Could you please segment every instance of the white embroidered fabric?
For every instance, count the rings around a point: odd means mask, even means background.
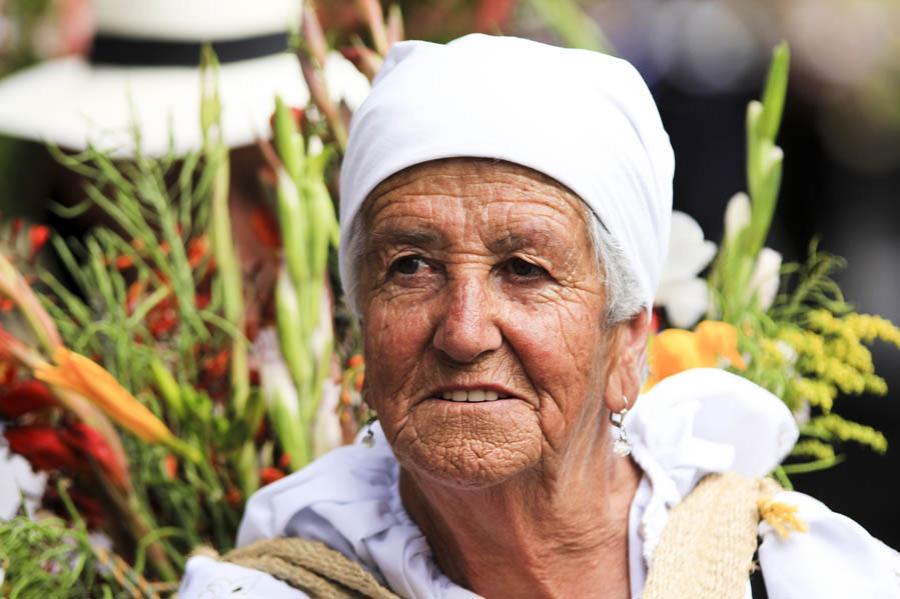
[[[629,558],[632,599],[640,598],[654,550],[671,509],[709,472],[735,471],[753,477],[766,475],[780,462],[796,440],[798,430],[790,413],[779,399],[745,379],[716,369],[695,369],[666,379],[640,398],[626,420],[634,458],[645,474],[633,501],[629,518]],[[359,443],[333,451],[302,470],[262,489],[251,498],[238,534],[237,545],[245,545],[265,537],[298,536],[321,541],[362,564],[403,598],[475,599],[479,596],[452,582],[438,569],[425,537],[403,508],[398,491],[399,467],[379,427],[375,426],[375,445],[371,449]],[[872,597],[900,599],[900,556],[851,520],[829,510],[821,503],[801,493],[783,492],[774,499],[799,506],[798,515],[810,529],[782,539],[764,521],[760,526],[759,559],[769,599]],[[182,599],[233,597],[301,598],[307,596],[266,574],[197,556],[189,561],[179,594]],[[752,597],[748,581],[746,598]]]

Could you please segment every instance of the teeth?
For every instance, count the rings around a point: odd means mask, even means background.
[[[444,391],[441,396],[443,400],[449,400],[457,402],[475,402],[494,401],[508,396],[500,396],[497,392],[488,390],[475,390],[469,391],[457,390],[455,391]]]

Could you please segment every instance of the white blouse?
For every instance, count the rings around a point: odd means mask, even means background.
[[[745,379],[717,369],[695,369],[667,378],[641,397],[625,420],[635,460],[645,472],[629,512],[629,562],[632,599],[640,599],[655,547],[671,510],[708,473],[733,471],[755,478],[771,472],[790,450],[799,435],[792,415],[779,399]],[[479,596],[454,583],[438,569],[424,535],[403,508],[398,489],[399,466],[378,425],[374,425],[375,445],[370,448],[359,443],[332,451],[305,468],[262,489],[250,499],[238,533],[237,544],[243,546],[265,537],[298,536],[321,541],[363,565],[403,598],[475,599]],[[764,521],[759,525],[759,560],[769,599],[832,599],[861,598],[900,599],[900,555],[868,534],[862,527],[808,496],[794,492],[782,492],[774,500],[799,506],[797,515],[810,529],[783,539]],[[307,595],[263,573],[205,557],[190,558],[178,596],[184,599],[230,597],[303,598]],[[751,598],[749,580],[745,597]]]

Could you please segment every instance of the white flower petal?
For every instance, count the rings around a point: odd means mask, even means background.
[[[707,310],[708,304],[708,290],[706,281],[698,277],[671,283],[661,288],[657,296],[656,304],[665,307],[666,315],[670,323],[677,328],[688,328],[697,322]]]
[[[766,247],[761,250],[756,262],[747,290],[748,298],[751,294],[756,293],[761,309],[766,310],[773,304],[779,288],[782,257],[780,253],[770,248]]]
[[[730,240],[748,225],[751,219],[751,207],[750,200],[747,194],[743,192],[739,192],[732,196],[727,205],[725,213],[725,239]]]
[[[661,277],[661,284],[694,277],[707,266],[714,256],[716,251],[715,243],[705,240],[699,224],[690,216],[680,211],[673,211],[672,222],[668,256]]]

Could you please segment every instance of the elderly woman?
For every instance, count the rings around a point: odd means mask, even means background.
[[[671,210],[672,151],[648,89],[630,64],[597,53],[556,48],[524,40],[475,35],[444,45],[408,41],[393,47],[366,103],[355,115],[342,176],[342,277],[363,328],[367,369],[364,397],[379,417],[363,441],[330,453],[300,472],[263,489],[250,500],[234,552],[223,561],[199,555],[190,561],[180,597],[246,596],[291,598],[308,596],[439,597],[751,597],[750,575],[755,551],[769,597],[898,597],[896,556],[854,523],[801,494],[783,492],[761,479],[783,459],[798,435],[791,415],[780,400],[745,380],[718,370],[690,371],[665,380],[639,399],[652,301],[667,247]]]

